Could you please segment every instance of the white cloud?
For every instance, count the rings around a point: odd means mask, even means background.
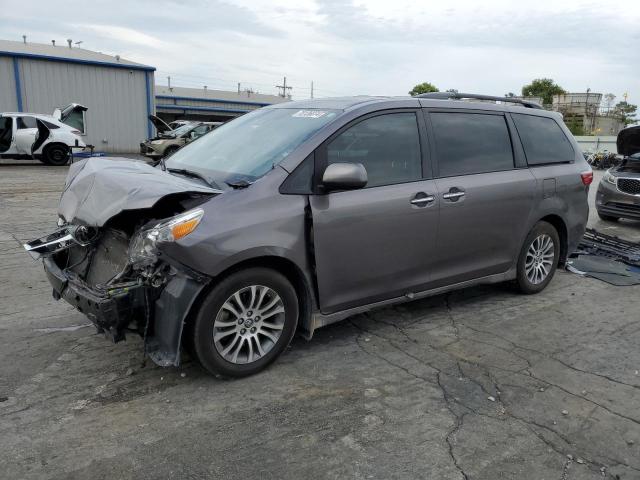
[[[128,2],[118,0],[89,2],[78,0],[65,2],[64,8],[52,10],[41,0],[16,4],[0,18],[0,37],[20,39],[24,32],[33,41],[49,42],[51,38],[84,40],[83,47],[120,55],[158,68],[158,81],[171,74],[174,84],[233,89],[238,81],[266,93],[276,92],[274,86],[286,74],[297,99],[308,96],[311,79],[315,82],[316,95],[355,94],[379,94],[404,95],[415,83],[430,81],[441,87],[500,95],[509,91],[518,92],[523,84],[538,76],[552,77],[568,90],[611,91],[620,97],[627,90],[631,99],[640,102],[640,65],[638,58],[640,2],[629,0],[616,2],[568,0],[538,0],[534,3],[506,0],[459,0],[454,3],[407,0],[300,0],[296,2],[243,0],[167,0]]]

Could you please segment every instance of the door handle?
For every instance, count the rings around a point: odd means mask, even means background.
[[[464,196],[466,192],[462,191],[450,191],[450,192],[443,194],[443,198],[447,200],[452,200],[454,201]]]
[[[413,205],[419,206],[423,206],[435,201],[435,197],[432,195],[425,195],[426,196],[422,196],[418,197],[417,195],[412,199],[410,203]]]

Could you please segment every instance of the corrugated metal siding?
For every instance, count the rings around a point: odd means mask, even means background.
[[[23,96],[23,111],[50,114],[57,107],[62,107],[70,103],[79,103],[89,108],[86,114],[86,131],[85,142],[96,146],[96,150],[117,153],[136,152],[141,141],[147,138],[147,106],[146,71],[131,70],[39,60],[19,59]]]
[[[17,103],[15,85],[13,62],[13,59],[8,57],[0,57],[0,112],[17,111]]]

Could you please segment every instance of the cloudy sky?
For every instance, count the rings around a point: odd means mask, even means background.
[[[82,42],[82,47],[112,54],[157,67],[157,83],[166,83],[166,75],[171,75],[173,85],[225,89],[235,89],[238,81],[263,93],[275,93],[274,85],[286,74],[295,99],[308,98],[312,79],[318,96],[361,94],[404,95],[415,84],[429,80],[442,90],[453,88],[463,91],[502,95],[508,92],[519,93],[521,86],[536,77],[551,77],[569,91],[613,92],[619,99],[627,91],[631,102],[640,103],[640,0],[613,1],[539,0],[532,2],[501,0],[439,2],[408,0],[301,0],[286,2],[275,0],[227,0],[83,1],[0,0],[0,38],[20,40],[25,33],[29,41],[47,43],[54,39],[62,45],[68,37]]]

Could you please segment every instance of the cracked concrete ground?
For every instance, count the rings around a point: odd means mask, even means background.
[[[13,479],[247,479],[359,478],[390,479],[640,479],[640,313],[638,302],[640,287],[616,287],[560,271],[543,294],[523,297],[505,285],[475,288],[371,312],[319,331],[311,342],[295,340],[284,356],[264,373],[244,380],[226,381],[211,378],[189,359],[180,369],[163,369],[142,361],[142,343],[136,337],[115,346],[96,334],[85,318],[64,303],[53,301],[40,264],[30,260],[13,238],[25,240],[50,231],[55,223],[55,208],[67,169],[0,163],[0,411],[0,478]],[[636,239],[640,227],[628,222],[614,226],[617,234]]]

